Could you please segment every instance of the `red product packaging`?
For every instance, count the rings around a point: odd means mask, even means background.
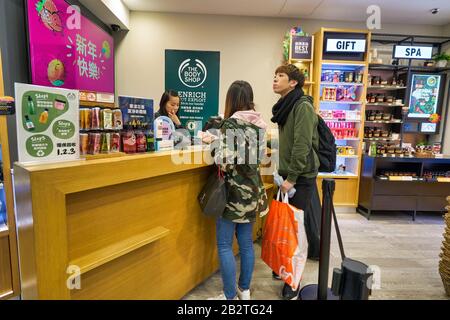
[[[136,138],[135,134],[133,130],[127,130],[123,135],[123,151],[126,153],[136,153]]]
[[[100,108],[96,107],[91,109],[91,129],[97,130],[100,129]]]
[[[112,133],[111,136],[111,141],[110,152],[118,152],[120,151],[121,143],[121,138],[120,133]]]
[[[147,146],[147,140],[145,135],[143,131],[138,131],[136,134],[136,149],[138,153],[141,153],[146,152]]]
[[[89,136],[89,154],[95,155],[100,153],[101,143],[101,133],[90,133]]]

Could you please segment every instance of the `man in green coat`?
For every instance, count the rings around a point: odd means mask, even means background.
[[[285,179],[280,190],[285,193],[295,187],[296,193],[289,201],[292,205],[304,211],[309,207],[315,187],[320,162],[315,150],[318,150],[319,142],[318,127],[318,118],[313,105],[313,98],[304,94],[302,88],[306,79],[303,74],[296,66],[291,64],[278,67],[275,73],[273,84],[273,91],[281,96],[279,100],[272,109],[273,116],[271,121],[278,124],[279,130],[279,165],[278,172]],[[299,290],[292,290],[290,286],[285,283],[282,293],[283,298],[291,300],[297,298]]]

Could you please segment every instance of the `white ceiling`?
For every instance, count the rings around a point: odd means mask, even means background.
[[[343,21],[366,21],[368,15],[366,11],[369,5],[377,4],[381,9],[381,23],[444,25],[450,24],[450,0],[322,0],[121,0],[133,11],[145,11],[179,13],[213,14],[220,15],[229,15],[298,18]],[[433,8],[440,8],[440,12],[434,15],[429,11]]]

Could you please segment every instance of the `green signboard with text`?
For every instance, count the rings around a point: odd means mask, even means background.
[[[181,100],[179,116],[181,122],[185,128],[195,135],[198,130],[202,130],[203,126],[210,117],[218,115],[219,95],[220,52],[202,51],[174,50],[165,50],[165,89],[178,91]]]

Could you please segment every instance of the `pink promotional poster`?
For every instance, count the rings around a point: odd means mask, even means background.
[[[64,0],[28,0],[27,3],[32,83],[39,85],[114,94],[114,47],[113,38],[101,28],[80,14]]]

